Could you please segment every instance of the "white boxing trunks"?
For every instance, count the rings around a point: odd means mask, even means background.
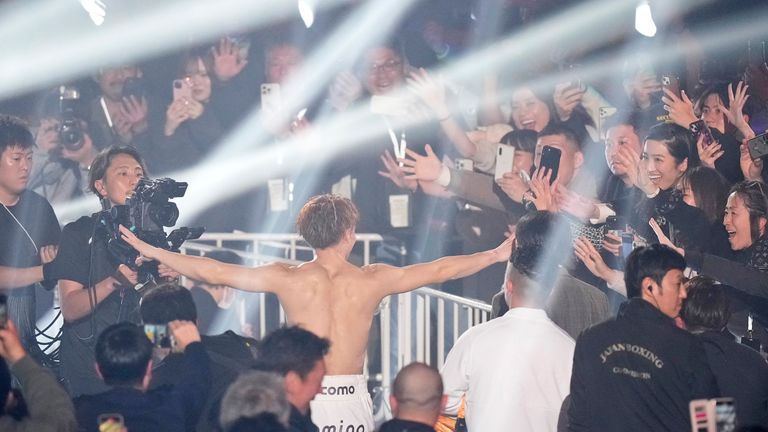
[[[310,403],[312,420],[321,432],[374,432],[374,426],[372,400],[368,392],[366,381],[362,375],[335,375],[323,377],[322,390]]]

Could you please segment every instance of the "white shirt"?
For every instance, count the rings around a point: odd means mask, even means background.
[[[461,336],[449,353],[441,373],[444,381],[445,393],[450,396],[444,412],[453,415],[457,413],[462,395],[466,393],[466,420],[469,431],[484,432],[530,431],[534,432],[555,431],[562,402],[569,392],[572,365],[575,342],[568,334],[551,321],[542,309],[514,308],[501,317],[470,329]]]

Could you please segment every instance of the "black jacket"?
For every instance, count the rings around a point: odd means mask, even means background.
[[[202,343],[192,343],[185,349],[184,356],[183,373],[173,387],[168,386],[144,392],[135,388],[115,387],[105,392],[93,395],[82,396],[75,399],[76,414],[81,430],[89,432],[99,432],[97,421],[99,415],[117,413],[123,416],[127,429],[132,432],[157,432],[192,431],[205,401],[210,387],[210,367],[208,357]]]
[[[709,363],[716,378],[723,397],[733,397],[736,403],[737,421],[740,426],[755,425],[768,425],[768,365],[758,352],[737,342],[734,335],[726,329],[720,332],[714,331],[704,332],[698,335],[703,343]]]
[[[291,410],[289,420],[289,432],[319,432],[319,428],[312,422],[310,413],[304,415],[300,412],[291,404]]]
[[[702,344],[696,337],[676,327],[673,321],[645,300],[634,298],[622,305],[617,317],[586,330],[577,340],[574,357],[571,385],[571,404],[568,411],[570,431],[690,431],[689,404],[690,400],[717,397],[719,392],[714,376],[707,362]]]
[[[434,428],[432,426],[422,423],[398,419],[394,418],[382,424],[378,432],[433,432]]]

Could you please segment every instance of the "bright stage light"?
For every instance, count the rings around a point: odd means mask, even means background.
[[[650,5],[648,1],[642,1],[637,7],[635,13],[635,29],[642,35],[650,38],[655,36],[657,29],[652,16]]]
[[[105,19],[106,15],[106,5],[102,1],[98,0],[80,0],[80,3],[96,26],[102,25]]]
[[[314,11],[314,1],[310,0],[298,0],[298,9],[302,20],[307,28],[309,28],[313,25],[315,16]]]

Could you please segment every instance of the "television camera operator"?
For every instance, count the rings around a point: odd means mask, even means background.
[[[148,271],[146,264],[138,268],[136,256],[126,252],[111,232],[120,223],[126,224],[124,210],[135,206],[126,204],[134,193],[140,197],[145,188],[136,193],[137,186],[187,186],[168,180],[142,182],[146,172],[144,160],[134,148],[126,146],[114,146],[100,152],[92,162],[89,177],[89,189],[101,199],[105,210],[90,216],[84,216],[64,227],[58,256],[52,267],[52,276],[59,281],[59,296],[64,320],[60,350],[62,376],[71,396],[98,393],[106,389],[93,368],[95,343],[101,331],[110,325],[120,322],[139,323],[140,279],[145,282],[147,273],[154,273],[158,279],[175,279],[179,274],[163,266]],[[165,216],[171,216],[175,207],[167,199],[183,195],[183,188],[179,194],[165,194],[165,205],[158,206],[166,211]],[[166,240],[161,225],[154,234],[163,233],[162,241]],[[166,226],[175,224],[175,217],[171,224],[157,224]],[[141,207],[149,213],[154,209]],[[133,205],[138,199],[131,199]],[[143,198],[138,198],[140,206]]]

